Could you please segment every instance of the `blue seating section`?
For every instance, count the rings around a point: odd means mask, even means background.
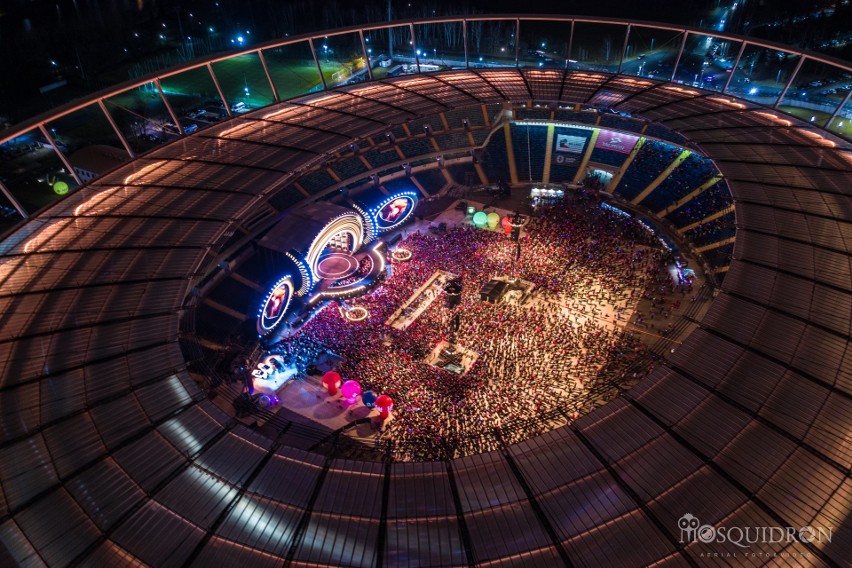
[[[498,103],[494,103],[486,105],[486,113],[489,118],[489,123],[492,127],[497,121],[499,116],[502,111],[502,105]]]
[[[700,225],[684,233],[684,236],[697,247],[704,246],[734,236],[735,232],[735,217],[733,211],[709,222]]]
[[[514,116],[516,120],[550,120],[551,111],[546,108],[541,108],[523,109],[514,110]]]
[[[439,169],[430,169],[420,171],[414,174],[414,176],[426,192],[432,195],[438,194],[443,187],[448,183]]]
[[[435,139],[441,150],[451,150],[461,148],[470,148],[470,141],[467,132],[454,132],[452,133],[448,133],[436,135]]]
[[[494,133],[485,149],[483,156],[483,166],[488,173],[491,182],[503,181],[508,183],[511,179],[509,170],[506,140],[504,130],[501,128]]]
[[[554,149],[552,153],[550,180],[552,182],[571,182],[576,175],[585,153],[588,148],[589,141],[592,135],[593,130],[567,127],[555,127],[553,146],[555,146],[558,142],[559,135],[566,135],[570,136],[581,137],[585,139],[584,145],[581,153],[558,152]]]
[[[679,145],[683,145],[687,142],[686,138],[681,135],[676,133],[665,127],[654,123],[648,123],[647,127],[644,132],[645,135],[669,141]]]
[[[298,183],[307,191],[312,194],[318,193],[336,183],[333,177],[324,169],[320,169],[298,179]]]
[[[709,264],[714,267],[722,267],[730,265],[734,246],[733,242],[729,244],[725,245],[708,250],[702,253],[702,254]]]
[[[677,209],[668,214],[667,217],[676,227],[683,227],[698,221],[712,214],[721,210],[732,203],[732,198],[725,181],[720,181],[709,188]]]
[[[425,124],[429,125],[433,133],[444,131],[444,127],[439,115],[431,115],[433,116],[415,119],[408,121],[408,126],[412,136],[417,136],[425,133]]]
[[[399,145],[406,157],[417,157],[426,154],[434,153],[436,151],[429,137],[423,137],[419,138],[413,138],[400,142]]]
[[[638,133],[641,132],[645,125],[645,122],[639,120],[606,113],[600,114],[599,126],[625,131]]]
[[[636,157],[630,165],[615,190],[626,199],[630,200],[637,196],[643,190],[671,164],[681,151],[680,148],[653,140],[646,140]]]
[[[473,132],[474,141],[476,147],[482,146],[485,142],[490,132],[487,130],[478,130]]]
[[[697,154],[692,153],[654,190],[639,204],[653,211],[659,211],[691,192],[718,172],[711,160]]]
[[[393,147],[385,146],[383,149],[375,148],[363,153],[364,157],[374,169],[387,164],[395,162],[401,159]]]
[[[247,315],[254,314],[262,298],[260,293],[232,278],[225,278],[210,291],[207,297],[216,302],[233,310]]]
[[[204,303],[200,303],[195,309],[196,328],[195,333],[200,337],[218,343],[226,343],[240,327],[244,322],[228,315]]]
[[[365,173],[368,169],[359,158],[356,156],[337,160],[329,166],[342,181],[358,175]]]
[[[381,182],[381,185],[391,194],[401,191],[412,191],[420,195],[420,193],[418,189],[410,179],[406,177],[402,177],[391,180]]]
[[[385,134],[377,134],[369,137],[372,142],[374,147],[383,148],[387,147],[389,143],[387,138]]]
[[[518,125],[513,123],[510,127],[513,149],[519,182],[532,181],[540,181],[543,177],[544,161],[546,150],[547,129],[545,125],[540,126]]]
[[[480,104],[471,106],[464,107],[443,112],[450,129],[459,129],[464,127],[463,120],[467,119],[471,128],[478,128],[485,127],[485,123]]]
[[[369,177],[365,177],[349,182],[346,186],[347,189],[351,189],[370,183],[371,181]]]
[[[590,161],[613,166],[620,167],[629,155],[610,150],[594,148],[590,157]]]
[[[477,185],[480,184],[480,179],[474,168],[473,164],[467,163],[469,164],[458,164],[448,165],[447,170],[457,185],[464,185],[465,183],[467,171],[473,173],[473,185]]]
[[[555,114],[555,120],[560,121],[572,122],[588,124],[596,124],[598,113],[594,112],[577,112],[570,110],[557,110]]]
[[[305,198],[304,195],[296,188],[292,186],[287,187],[278,191],[267,200],[275,209],[282,211],[290,207]]]

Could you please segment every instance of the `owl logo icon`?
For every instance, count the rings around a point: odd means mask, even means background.
[[[693,542],[697,538],[697,531],[700,525],[699,519],[688,512],[678,519],[678,527],[680,530],[680,543]]]

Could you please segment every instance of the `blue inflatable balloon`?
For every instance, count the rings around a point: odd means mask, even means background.
[[[371,390],[366,390],[368,391],[363,392],[361,396],[364,405],[369,408],[373,408],[376,400],[378,396],[375,392]]]

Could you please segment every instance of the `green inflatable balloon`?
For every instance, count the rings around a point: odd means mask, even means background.
[[[53,191],[58,195],[66,195],[69,191],[69,187],[67,183],[63,181],[57,181],[53,186]]]

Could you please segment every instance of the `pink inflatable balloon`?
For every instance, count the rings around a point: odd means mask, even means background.
[[[353,380],[349,380],[344,382],[341,388],[341,393],[343,397],[350,404],[354,403],[357,398],[361,393],[362,389],[358,381]]]

